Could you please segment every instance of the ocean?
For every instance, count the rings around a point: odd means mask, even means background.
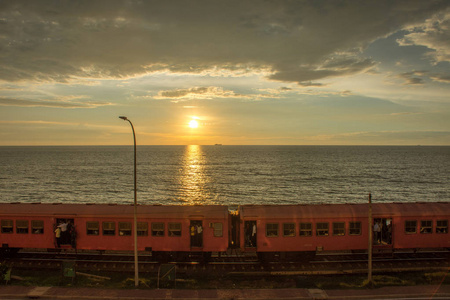
[[[219,145],[203,146],[192,145],[188,146],[137,146],[137,199],[139,204],[188,205],[217,204],[223,205],[258,204],[359,203],[367,202],[369,192],[374,202],[421,202],[450,201],[450,147],[446,146],[237,146]],[[0,202],[57,203],[106,203],[133,204],[133,146],[5,146],[0,148]]]

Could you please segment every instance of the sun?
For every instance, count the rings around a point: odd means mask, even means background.
[[[198,121],[194,120],[192,120],[190,121],[188,126],[191,128],[198,128],[199,124]]]

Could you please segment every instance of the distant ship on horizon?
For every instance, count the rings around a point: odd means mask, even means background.
[[[222,146],[222,144],[214,144],[214,146]]]

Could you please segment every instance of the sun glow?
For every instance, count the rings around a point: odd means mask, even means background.
[[[198,121],[194,120],[192,120],[190,121],[188,126],[191,128],[198,128],[199,124]]]

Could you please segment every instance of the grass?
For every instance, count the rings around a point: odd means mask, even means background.
[[[198,275],[189,277],[182,273],[177,274],[177,281],[165,282],[161,280],[159,288],[196,289],[258,289],[296,288],[343,289],[366,289],[371,287],[396,286],[411,286],[429,284],[450,284],[450,277],[447,272],[436,272],[432,273],[420,272],[410,272],[379,275],[373,275],[373,286],[368,286],[367,276],[355,275],[303,276],[282,276],[234,277],[225,275],[207,276]],[[63,277],[61,271],[43,270],[13,270],[12,275],[20,277],[21,281],[13,278],[9,284],[27,286],[45,286],[88,287],[123,289],[134,288],[134,274],[106,272],[84,272],[93,275],[107,277],[111,279],[105,279],[82,276],[78,275],[75,279]],[[158,287],[158,280],[155,274],[141,273],[140,278],[140,289],[153,289]]]

